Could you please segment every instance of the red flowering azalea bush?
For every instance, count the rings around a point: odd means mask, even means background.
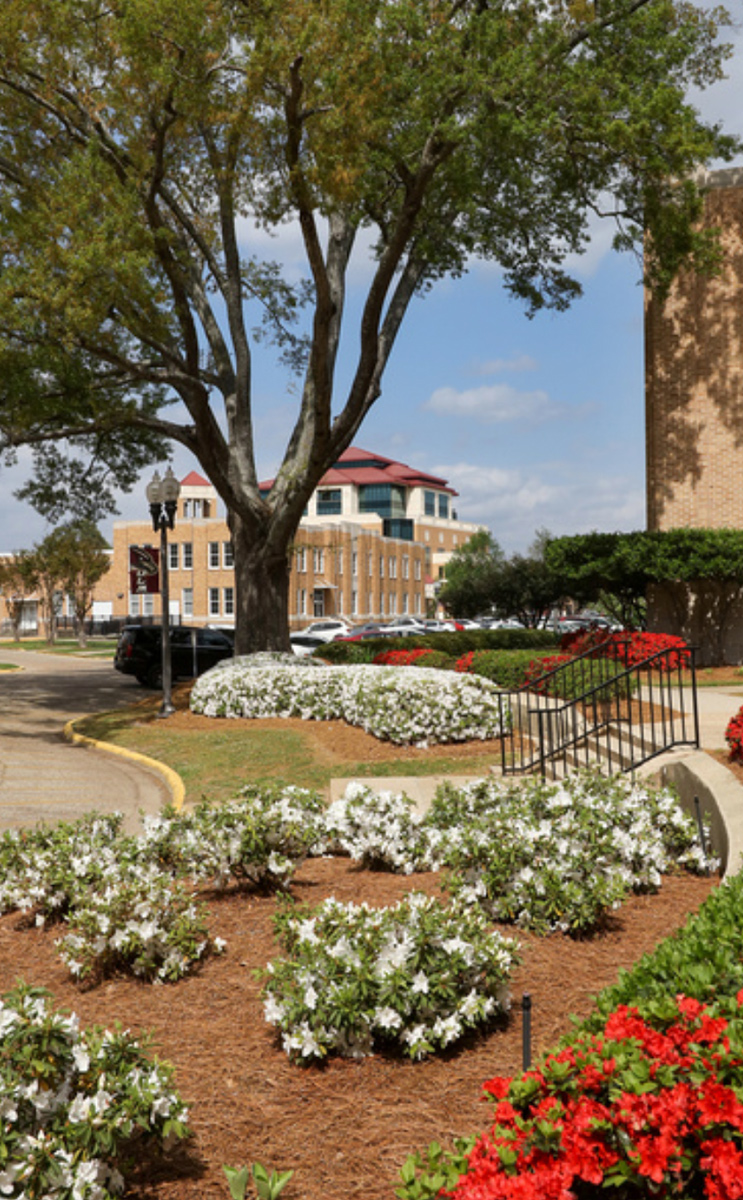
[[[408,666],[417,664],[428,665],[428,661],[420,662],[429,658],[436,653],[433,649],[423,648],[415,648],[407,650],[400,649],[383,651],[375,655],[372,661],[374,665]]]
[[[406,1163],[397,1195],[405,1200],[418,1196],[454,1200],[591,1200],[600,1193],[627,1200],[653,1197],[716,1200],[739,1200],[743,1195],[743,1035],[742,992],[712,1009],[687,996],[666,1002],[664,1015],[643,1019],[637,1008],[621,1005],[611,1011],[600,1034],[578,1033],[565,1048],[547,1057],[540,1067],[515,1078],[494,1078],[484,1085],[485,1094],[496,1101],[491,1129],[446,1157],[435,1143],[424,1163],[419,1155]]]
[[[743,762],[743,706],[734,717],[728,723],[725,733],[725,738],[729,748],[729,757],[730,761],[739,762]]]
[[[595,655],[614,659],[627,667],[634,666],[661,651],[669,651],[668,656],[656,664],[659,670],[670,670],[685,669],[690,665],[691,657],[687,644],[682,638],[670,634],[642,632],[620,632],[608,634],[600,629],[567,633],[561,640],[561,650],[577,656],[593,650]]]

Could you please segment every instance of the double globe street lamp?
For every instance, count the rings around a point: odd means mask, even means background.
[[[178,498],[180,493],[180,484],[169,466],[163,480],[156,471],[146,490],[146,495],[149,506],[154,531],[160,531],[160,562],[162,621],[162,679],[163,699],[159,716],[167,717],[175,711],[172,701],[172,672],[170,642],[169,567],[168,560],[167,531],[174,529]]]

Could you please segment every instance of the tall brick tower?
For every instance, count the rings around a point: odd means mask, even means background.
[[[647,296],[645,309],[647,516],[648,529],[743,527],[743,168],[708,173],[704,221],[721,231],[724,260],[720,277],[704,278],[687,271],[680,274],[664,304]]]

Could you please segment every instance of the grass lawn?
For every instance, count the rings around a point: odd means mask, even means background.
[[[424,752],[384,743],[384,758],[344,752],[344,743],[359,740],[375,742],[370,736],[351,729],[347,738],[344,723],[335,721],[332,735],[318,727],[325,723],[277,720],[249,722],[190,717],[183,709],[189,686],[175,688],[179,712],[164,721],[157,718],[161,698],[157,693],[129,708],[91,717],[77,723],[76,730],[89,737],[131,749],[165,763],[182,777],[189,804],[204,798],[217,801],[231,798],[241,785],[272,780],[319,789],[326,789],[332,777],[423,776],[434,774],[486,774],[495,757],[492,744],[466,750],[462,747],[436,747]]]
[[[51,645],[43,638],[23,638],[18,642],[8,639],[0,639],[0,647],[4,646],[8,649],[18,650],[37,651],[60,655],[79,655],[96,658],[112,658],[117,644],[117,639],[89,638],[87,646],[84,650],[76,639],[58,638],[56,642]]]

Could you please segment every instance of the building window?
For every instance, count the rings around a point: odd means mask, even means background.
[[[414,563],[414,577],[416,581],[421,581],[421,561],[417,558]]]
[[[331,515],[340,515],[342,511],[342,501],[341,488],[335,489],[322,489],[317,492],[316,510],[318,516]]]
[[[179,544],[176,542],[170,542],[168,545],[168,564],[170,570],[177,570],[179,566]]]
[[[220,612],[220,597],[219,588],[209,588],[209,614],[212,616],[218,616]]]
[[[352,576],[357,578],[358,574],[358,552],[354,550],[352,553]]]
[[[193,569],[193,554],[192,543],[182,543],[182,563],[183,569]]]
[[[306,589],[302,588],[297,588],[297,614],[301,616],[306,616]]]
[[[404,555],[402,559],[402,577],[405,581],[409,579],[409,556]]]
[[[313,591],[313,614],[315,618],[321,618],[325,616],[325,593],[323,588],[315,588]]]
[[[432,491],[425,490],[424,493],[424,516],[435,517],[436,513],[436,494]]]
[[[223,611],[226,616],[234,616],[234,587],[227,587],[223,589]]]
[[[389,578],[393,579],[397,578],[397,559],[393,556],[389,556]]]
[[[415,613],[420,614],[422,610],[422,598],[420,593],[416,593],[414,599]]]
[[[193,617],[193,588],[184,588],[182,591],[182,609],[184,617]]]
[[[233,569],[234,565],[234,549],[232,541],[227,541],[222,543],[222,560],[224,569]]]
[[[389,615],[396,616],[397,608],[396,597],[395,593],[389,593]]]
[[[406,510],[405,497],[405,488],[397,485],[387,484],[372,484],[368,485],[360,485],[358,490],[359,504],[359,511],[363,513],[375,513],[383,518],[405,517]]]
[[[208,545],[208,565],[210,569],[217,569],[220,565],[220,544],[217,542],[210,542]]]
[[[344,605],[343,594],[339,590],[337,597],[337,611],[338,615],[343,615],[344,611]]]
[[[409,597],[407,592],[402,594],[402,612],[404,615],[409,613]]]
[[[320,548],[315,548],[313,551],[313,567],[315,574],[321,574],[324,570],[324,549]]]
[[[370,551],[368,554],[368,577],[373,579],[373,555]]]
[[[140,595],[137,593],[130,593],[128,610],[130,616],[138,616],[140,613]]]
[[[145,593],[143,596],[143,616],[154,616],[154,599],[152,593]]]
[[[343,574],[343,549],[339,548],[336,552],[336,572],[339,576]]]
[[[379,559],[379,579],[384,578],[385,571],[384,570],[384,556],[380,554]]]
[[[307,556],[305,547],[298,548],[296,553],[297,565],[297,572],[302,573],[306,572],[307,566]]]
[[[380,591],[379,604],[379,615],[383,617],[385,612],[384,601],[384,593]]]
[[[449,496],[441,492],[438,497],[438,514],[440,518],[449,518]]]
[[[351,615],[355,617],[358,613],[358,595],[355,589],[351,593]]]

